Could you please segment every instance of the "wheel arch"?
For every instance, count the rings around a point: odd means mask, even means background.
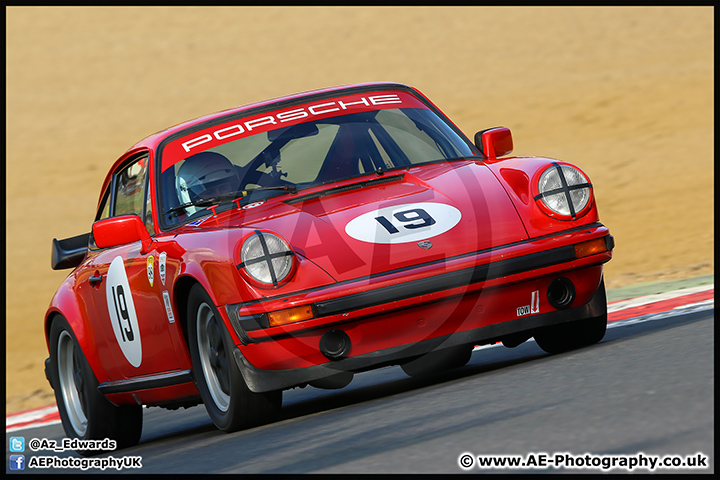
[[[178,312],[178,319],[186,346],[189,348],[188,326],[187,303],[189,293],[193,286],[197,284],[203,285],[199,280],[191,276],[181,276],[176,282],[174,286],[174,294],[176,311]]]
[[[214,307],[218,309],[221,317],[226,324],[227,328],[231,328],[231,326],[225,317],[224,313],[220,307],[226,304],[230,299],[224,297],[222,293],[218,293],[215,287],[223,288],[222,278],[214,278],[211,272],[206,271],[199,262],[185,263],[184,270],[181,275],[177,277],[173,286],[173,295],[175,309],[178,315],[182,333],[187,346],[188,342],[188,328],[187,307],[189,292],[194,285],[200,285],[208,295]],[[240,290],[235,298],[240,298],[244,296]]]
[[[49,357],[52,358],[51,352],[52,348],[50,334],[53,323],[62,318],[67,322],[72,334],[85,357],[93,373],[98,380],[102,381],[108,377],[98,354],[97,339],[89,325],[89,321],[75,296],[68,295],[66,291],[60,290],[53,299],[52,303],[45,316],[44,330]]]

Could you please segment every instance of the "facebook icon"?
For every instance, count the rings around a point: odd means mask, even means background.
[[[9,464],[10,470],[24,470],[25,466],[25,459],[24,455],[10,455],[9,460]]]

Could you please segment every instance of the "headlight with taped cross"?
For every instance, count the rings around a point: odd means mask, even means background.
[[[561,165],[554,162],[551,167],[547,168],[541,175],[538,182],[538,194],[535,199],[543,210],[555,217],[568,220],[577,218],[586,213],[590,206],[592,195],[592,185],[584,174],[579,170],[568,165]]]
[[[294,253],[287,243],[280,237],[271,233],[257,231],[244,241],[240,252],[241,262],[237,269],[242,269],[251,279],[257,282],[264,288],[275,288],[289,279],[293,270]]]

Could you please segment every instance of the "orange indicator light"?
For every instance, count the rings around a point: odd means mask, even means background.
[[[269,313],[269,323],[271,327],[306,320],[313,318],[312,308],[309,306],[304,306],[287,309]]]
[[[576,258],[581,258],[592,255],[600,253],[607,251],[606,241],[605,237],[601,237],[596,239],[584,242],[574,245],[575,252]]]

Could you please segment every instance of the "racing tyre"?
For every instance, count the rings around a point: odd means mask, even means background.
[[[56,401],[64,429],[67,437],[85,440],[103,440],[107,438],[115,440],[117,450],[138,444],[141,435],[143,414],[141,405],[114,405],[98,392],[98,382],[67,321],[62,317],[56,317],[51,326],[50,335],[50,370]],[[103,453],[103,450],[86,450],[78,449],[78,453],[85,456]],[[111,447],[107,451],[115,450]]]
[[[546,352],[552,354],[560,353],[587,346],[600,342],[603,338],[606,332],[607,324],[607,318],[605,288],[603,279],[600,285],[597,294],[602,295],[602,298],[605,303],[604,313],[598,316],[546,327],[535,333],[534,337],[537,344]]]
[[[432,374],[451,369],[461,367],[467,364],[471,357],[474,346],[470,345],[466,346],[453,347],[430,352],[411,361],[401,365],[402,370],[409,376],[414,377],[419,377]]]
[[[229,333],[209,296],[200,284],[196,284],[190,291],[188,298],[188,336],[195,381],[206,409],[214,424],[223,431],[230,432],[252,427],[272,421],[276,418],[280,410],[282,399],[282,390],[254,394],[248,387],[234,359],[232,352],[235,347]]]

